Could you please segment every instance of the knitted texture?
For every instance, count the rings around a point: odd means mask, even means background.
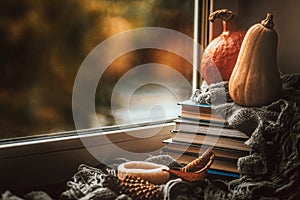
[[[61,200],[88,200],[92,199],[131,200],[130,194],[135,199],[146,199],[147,189],[144,192],[143,187],[148,188],[154,188],[158,195],[157,200],[162,199],[167,200],[188,199],[227,200],[232,199],[236,200],[259,199],[292,200],[300,199],[300,92],[300,74],[282,76],[282,81],[284,92],[283,98],[267,106],[250,108],[237,105],[231,100],[228,91],[228,83],[224,82],[208,86],[203,92],[197,91],[192,95],[191,99],[196,102],[201,103],[207,103],[211,104],[213,108],[227,119],[229,126],[240,130],[246,133],[250,138],[245,143],[252,147],[251,155],[238,159],[238,166],[241,176],[240,178],[227,182],[216,180],[208,184],[207,180],[194,183],[190,183],[171,176],[171,180],[164,185],[156,186],[146,184],[142,181],[134,178],[127,180],[127,183],[123,183],[116,177],[117,171],[115,170],[119,164],[129,161],[126,159],[118,159],[111,165],[101,169],[90,167],[86,165],[80,165],[77,172],[67,184],[66,191],[62,193]],[[151,156],[146,161],[167,165],[172,169],[178,169],[183,167],[171,157],[166,155]],[[7,191],[5,191],[0,199],[6,200],[39,199],[52,199],[48,195],[38,192],[27,194],[24,198],[20,198]],[[130,185],[131,180],[136,183]],[[134,193],[135,189],[141,193]]]
[[[0,200],[52,200],[52,198],[46,193],[42,191],[34,191],[27,194],[22,198],[19,197],[13,194],[9,191],[5,191],[0,197],[1,197]]]
[[[72,180],[67,182],[67,188],[65,192],[63,192],[60,198],[62,200],[92,200],[90,199],[117,200],[141,200],[139,199],[159,200],[164,198],[170,196],[170,191],[168,186],[162,185],[155,185],[148,182],[137,177],[127,177],[122,181],[116,177],[117,171],[113,168],[124,162],[128,162],[128,160],[123,158],[118,158],[111,165],[102,167],[103,169],[94,168],[83,164],[79,166],[77,173],[73,176]],[[144,161],[167,165],[172,169],[182,167],[178,162],[168,155],[161,155],[157,156],[152,156]],[[187,195],[184,190],[178,190],[182,192],[176,191],[176,195],[183,196]],[[181,186],[190,187],[191,185],[181,180]],[[178,184],[177,189],[180,187]]]
[[[60,200],[75,200],[79,199],[83,200],[94,199],[112,200],[117,198],[118,196],[114,191],[106,187],[103,187],[103,182],[104,182],[107,175],[105,172],[99,169],[95,168],[83,164],[79,166],[78,171],[73,177],[73,180],[67,182],[67,190],[61,194]]]
[[[238,129],[246,133],[250,138],[246,142],[252,149],[251,155],[238,159],[238,168],[242,178],[227,183],[212,184],[206,188],[205,193],[205,199],[296,199],[300,198],[300,106],[300,100],[299,96],[300,86],[300,74],[294,74],[292,75],[286,75],[282,77],[283,93],[283,98],[267,106],[259,107],[243,107],[236,104],[231,100],[228,91],[228,82],[224,82],[208,86],[204,92],[197,91],[192,95],[191,100],[198,103],[207,103],[212,105],[212,108],[225,117],[231,127]]]
[[[190,183],[192,182],[183,181],[179,178],[177,179],[173,179],[166,183],[163,188],[164,196],[163,200],[202,200],[204,195],[204,189],[207,184],[205,181]]]
[[[128,162],[128,159],[118,159],[108,167],[107,165],[102,169],[103,170],[87,166],[83,164],[79,166],[78,171],[73,177],[73,179],[67,183],[67,187],[66,191],[62,193],[60,200],[81,200],[98,199],[135,200],[143,199],[163,200],[161,199],[170,200],[181,200],[186,199],[190,200],[203,199],[203,192],[205,187],[208,183],[205,181],[190,183],[174,176],[164,185],[155,185],[148,182],[137,177],[128,177],[122,181],[116,177],[117,172],[110,167],[119,165],[124,162]],[[145,160],[145,161],[168,165],[170,169],[178,169],[184,166],[180,164],[169,155],[160,155],[156,156],[152,156]]]

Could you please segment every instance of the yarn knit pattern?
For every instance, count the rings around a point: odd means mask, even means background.
[[[250,137],[245,143],[250,146],[252,150],[249,156],[241,157],[238,161],[238,166],[241,176],[240,178],[227,182],[220,180],[216,180],[209,183],[205,181],[194,183],[190,183],[173,177],[165,185],[155,186],[139,179],[131,178],[124,182],[122,182],[116,177],[117,171],[115,170],[118,165],[129,160],[123,159],[117,159],[116,162],[106,168],[94,168],[83,164],[79,166],[78,170],[71,180],[67,182],[66,191],[61,194],[60,200],[118,200],[147,199],[181,200],[185,199],[194,200],[200,199],[213,200],[255,200],[259,199],[292,200],[300,199],[300,86],[300,74],[282,76],[282,82],[284,91],[283,98],[267,106],[259,107],[243,107],[235,104],[230,98],[228,91],[228,82],[224,82],[208,86],[203,92],[197,91],[192,95],[191,100],[198,103],[207,103],[211,105],[213,109],[225,117],[230,127],[238,129],[246,133]],[[183,166],[171,157],[166,155],[151,156],[146,161],[162,164],[169,165],[170,169],[177,169]],[[46,193],[40,192],[34,192],[25,196],[24,199],[32,200],[39,199],[52,199]],[[7,190],[0,199],[3,200],[23,200]],[[153,194],[148,191],[154,190]]]
[[[242,177],[227,183],[221,181],[217,181],[209,185],[205,190],[205,199],[244,199],[300,199],[300,101],[300,74],[282,76],[283,94],[283,98],[278,100],[267,106],[259,107],[243,107],[236,104],[231,100],[228,91],[228,82],[223,82],[208,86],[204,92],[197,91],[192,95],[191,100],[198,103],[208,103],[228,121],[229,126],[240,130],[244,132],[250,137],[246,142],[252,150],[249,156],[243,157],[238,160],[238,168]],[[226,101],[222,103],[222,99],[226,99]]]

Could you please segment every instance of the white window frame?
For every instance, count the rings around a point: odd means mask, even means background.
[[[24,139],[13,139],[0,143],[0,185],[3,190],[8,189],[18,191],[29,191],[34,188],[44,185],[53,185],[68,181],[76,171],[79,164],[83,163],[94,166],[101,164],[89,153],[88,148],[95,148],[99,151],[103,151],[107,152],[107,157],[113,156],[118,157],[117,152],[110,152],[111,145],[118,145],[122,146],[133,147],[135,152],[142,152],[146,150],[150,151],[160,149],[163,145],[162,141],[169,138],[170,131],[174,125],[171,118],[170,120],[153,124],[149,124],[134,126],[113,127],[76,131],[64,132],[59,134],[29,137]],[[207,18],[208,9],[210,0],[195,0],[195,4],[198,5],[202,2],[202,14],[201,19]],[[150,131],[161,127],[161,131],[151,138],[144,138],[134,137],[142,134],[146,131]],[[202,45],[206,45],[207,41],[207,32],[208,26],[207,23],[201,26],[201,31],[205,31],[200,37]],[[81,139],[83,136],[99,142],[89,147],[83,145]],[[196,70],[193,77],[193,88],[199,88],[200,82],[200,78]],[[109,144],[100,143],[102,137],[110,137],[114,138],[113,143]],[[199,59],[194,61],[194,65],[198,66]],[[195,35],[195,40],[198,41],[198,31]],[[127,136],[128,132],[132,136]]]
[[[101,162],[109,161],[113,155],[114,158],[125,157],[118,152],[112,150],[114,145],[118,146],[132,152],[154,152],[161,149],[163,145],[162,141],[169,138],[170,131],[174,125],[173,123],[161,123],[163,124],[150,125],[137,128],[129,128],[121,130],[108,130],[108,131],[97,129],[79,132],[75,134],[69,131],[69,135],[38,140],[26,140],[18,142],[3,144],[0,147],[0,182],[1,188],[19,191],[37,187],[42,185],[49,186],[58,184],[70,179],[72,175],[76,172],[78,166],[83,163],[92,166],[96,166],[102,163],[90,154],[89,150],[96,152],[101,152],[101,155],[106,155]],[[160,131],[150,138],[140,138],[139,136],[146,132],[150,133],[159,129]],[[87,146],[82,143],[82,138],[87,138],[93,142]],[[136,159],[143,160],[147,154],[141,153]],[[112,143],[102,142],[103,141],[108,141],[103,138],[108,137]]]

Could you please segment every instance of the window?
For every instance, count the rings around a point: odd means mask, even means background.
[[[62,1],[58,0],[46,1],[35,0],[31,1],[23,0],[2,0],[0,4],[1,17],[0,28],[0,57],[0,139],[4,139],[61,132],[75,129],[72,112],[72,94],[77,72],[87,56],[95,47],[111,37],[129,30],[146,27],[161,27],[180,32],[193,38],[194,0],[70,0]],[[82,115],[86,117],[87,123],[90,127],[138,123],[176,118],[178,113],[176,103],[189,97],[191,93],[191,86],[193,69],[192,65],[183,58],[173,53],[162,49],[144,48],[128,52],[115,59],[105,70],[98,83],[95,99],[95,106],[98,122],[89,121],[89,114],[82,110]],[[132,82],[141,80],[147,77],[156,77],[155,81],[129,87]],[[103,57],[109,56],[110,52],[119,47],[111,47]],[[163,44],[170,47],[173,43]],[[183,43],[181,48],[186,48]]]

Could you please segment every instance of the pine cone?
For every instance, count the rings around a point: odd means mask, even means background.
[[[163,199],[163,194],[159,186],[153,184],[139,177],[130,176],[126,176],[124,180],[122,182],[121,191],[129,196],[134,200],[146,200],[144,199],[151,200],[158,200]]]
[[[132,176],[128,175],[122,181],[116,177],[111,175],[107,175],[103,180],[102,185],[104,187],[110,188],[113,191],[119,194],[125,194],[132,198],[134,200],[158,200],[163,199],[163,194],[160,188],[160,186],[158,186],[147,181],[139,177]]]

